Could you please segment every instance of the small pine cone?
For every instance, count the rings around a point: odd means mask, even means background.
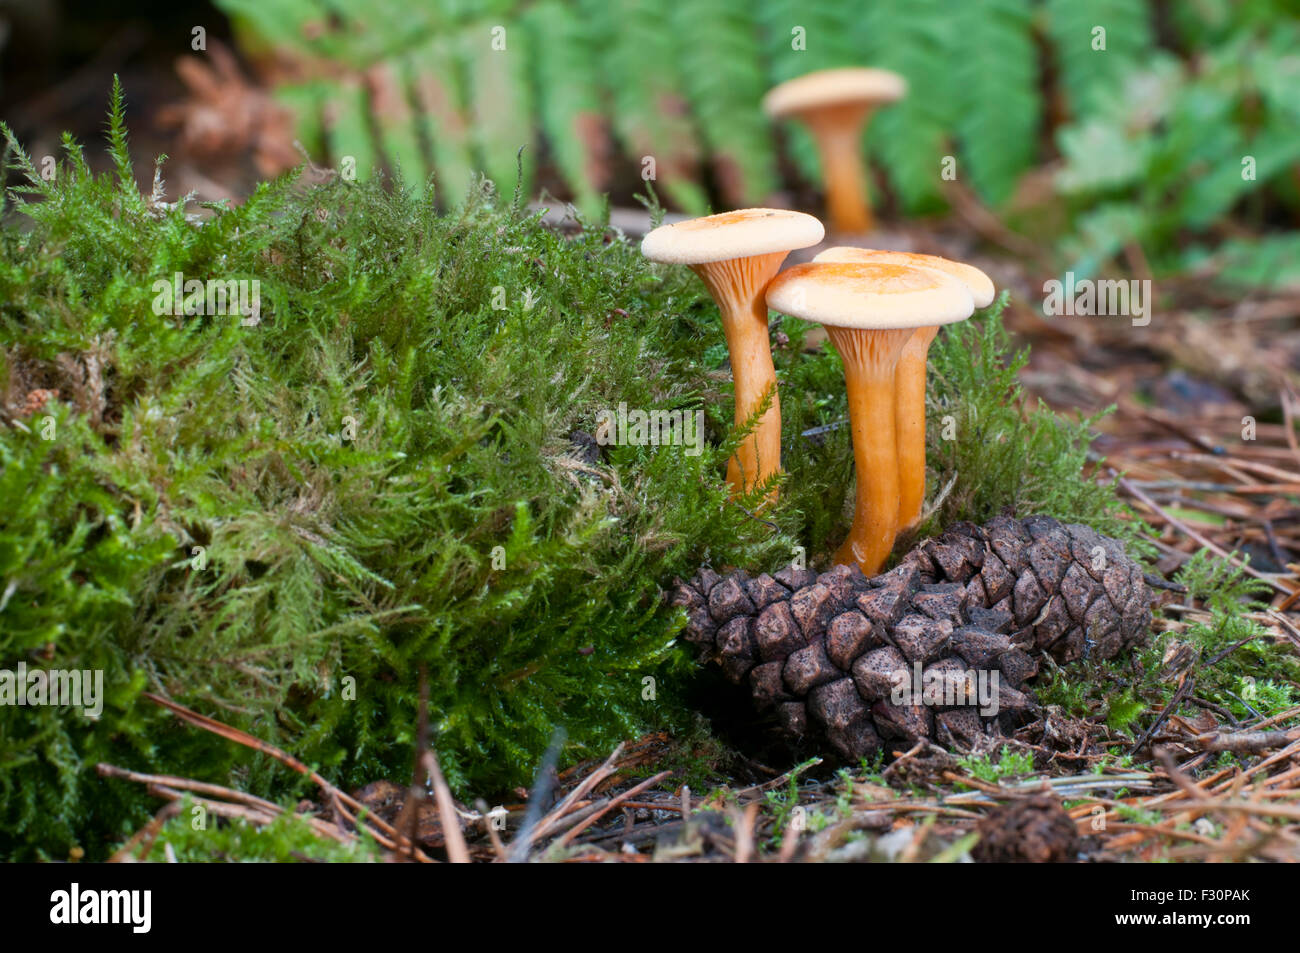
[[[1055,798],[1039,795],[1012,802],[996,809],[981,821],[977,829],[981,837],[972,850],[973,860],[986,863],[1057,863],[1075,861],[1080,847],[1080,839],[1074,822]]]
[[[789,568],[755,577],[738,570],[722,576],[704,567],[688,582],[678,582],[671,602],[687,610],[685,636],[735,684],[749,684],[756,708],[773,712],[788,733],[823,736],[843,755],[855,759],[876,752],[884,738],[910,744],[925,738],[951,746],[970,746],[986,733],[1012,730],[1036,708],[1025,684],[1038,673],[1038,656],[1045,652],[1062,664],[1088,657],[1110,659],[1145,637],[1150,621],[1150,595],[1141,569],[1118,543],[1085,526],[1037,516],[1020,520],[999,516],[981,527],[961,522],[909,552],[894,569],[868,580],[856,567],[839,565],[822,574]],[[919,698],[910,688],[927,688]]]

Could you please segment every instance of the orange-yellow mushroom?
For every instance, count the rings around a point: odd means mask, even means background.
[[[902,351],[895,372],[895,425],[899,472],[899,531],[911,528],[920,522],[925,500],[926,468],[926,374],[929,349],[938,331],[937,325],[915,328]],[[937,256],[905,252],[847,247],[833,247],[822,252],[813,259],[818,262],[872,262],[934,269],[953,276],[966,285],[976,308],[988,307],[996,293],[991,279],[979,268]]]
[[[847,538],[834,555],[835,562],[857,564],[867,576],[877,573],[891,552],[899,527],[900,488],[896,430],[895,369],[913,330],[967,319],[974,309],[971,294],[959,280],[938,271],[884,263],[813,262],[790,268],[772,281],[767,290],[767,304],[773,310],[823,324],[843,361],[856,472],[855,516]]]
[[[760,408],[768,392],[772,392],[771,404],[728,463],[727,477],[734,495],[741,495],[780,471],[780,409],[775,369],[771,352],[764,291],[791,250],[818,244],[824,236],[824,228],[816,218],[802,213],[762,208],[741,210],[660,226],[645,237],[640,250],[649,260],[690,266],[700,277],[719,307],[735,389],[734,421],[739,427]]]

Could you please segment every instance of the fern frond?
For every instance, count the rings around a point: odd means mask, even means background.
[[[349,77],[332,88],[325,105],[325,130],[331,158],[336,162],[346,181],[354,175],[356,180],[365,180],[377,170],[380,158],[369,122],[369,100],[359,78]]]
[[[955,128],[961,147],[961,160],[976,191],[991,205],[1008,199],[1020,174],[1032,164],[1037,155],[1041,105],[1036,49],[1032,38],[1032,0],[971,0],[956,7],[953,14],[965,53],[954,65],[962,105],[955,118]]]
[[[917,212],[942,208],[941,175],[943,158],[953,150],[950,138],[962,101],[951,64],[966,54],[958,39],[956,21],[950,14],[952,6],[939,0],[920,0],[907,4],[881,4],[871,7],[859,26],[861,41],[870,54],[872,64],[899,72],[908,80],[907,98],[880,111],[866,131],[869,152],[881,161],[906,210]]]
[[[465,106],[466,99],[460,66],[453,44],[446,37],[438,36],[418,47],[409,56],[416,100],[419,105],[431,151],[437,190],[445,207],[457,206],[469,193],[475,172],[475,162]]]
[[[710,152],[713,175],[724,201],[731,207],[760,204],[776,187],[770,126],[758,106],[768,86],[759,65],[757,27],[749,11],[727,0],[682,0],[671,8],[677,38],[680,70],[693,109]]]
[[[429,173],[419,135],[419,122],[411,100],[414,76],[409,62],[402,56],[378,63],[366,72],[366,79],[373,120],[379,133],[379,143],[391,169],[395,172],[399,170],[405,183],[415,186],[417,193]]]
[[[477,150],[478,166],[503,194],[509,195],[517,186],[525,194],[529,194],[536,161],[531,117],[533,113],[528,77],[528,32],[519,20],[504,24],[488,19],[471,24],[458,32],[458,44],[464,58],[469,96],[469,129]],[[494,42],[504,42],[504,48],[494,48]]]
[[[528,10],[525,21],[529,29],[534,71],[532,86],[538,91],[538,109],[541,126],[560,171],[574,192],[577,205],[590,216],[599,211],[602,193],[610,181],[609,156],[611,148],[595,64],[596,46],[590,25],[573,5],[556,0],[547,0]]]
[[[653,179],[647,180],[687,212],[697,215],[706,214],[709,205],[706,193],[697,181],[702,151],[701,136],[689,112],[688,97],[677,58],[678,42],[669,6],[633,0],[580,0],[583,13],[598,29],[599,70],[608,95],[615,133],[639,174],[648,174],[646,159],[654,160]]]
[[[1074,117],[1086,117],[1120,96],[1126,77],[1134,70],[1143,66],[1154,47],[1151,25],[1151,6],[1144,0],[1090,0],[1086,4],[1074,0],[1045,0],[1046,28],[1052,42],[1066,101]]]

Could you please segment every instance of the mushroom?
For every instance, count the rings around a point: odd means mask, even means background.
[[[791,116],[800,118],[813,134],[820,156],[826,189],[828,210],[833,230],[842,233],[864,233],[871,229],[872,219],[860,151],[861,131],[875,106],[897,101],[906,94],[906,82],[902,76],[887,70],[863,68],[844,68],[813,72],[780,84],[769,91],[763,101],[764,112],[775,118]]]
[[[914,329],[965,320],[975,309],[971,294],[961,281],[938,270],[888,263],[812,262],[792,267],[772,281],[767,290],[767,305],[774,310],[824,325],[843,361],[857,479],[854,520],[847,538],[834,555],[835,563],[856,564],[869,576],[878,571],[891,550],[898,529],[899,485],[894,388],[895,367]]]
[[[760,208],[735,211],[659,226],[644,237],[641,254],[656,262],[688,265],[700,276],[720,310],[735,388],[734,422],[740,427],[760,407],[768,391],[772,391],[771,405],[728,463],[727,476],[734,496],[745,493],[780,471],[780,411],[763,292],[790,251],[818,244],[824,238],[824,227],[815,217],[791,211]]]
[[[928,351],[938,331],[938,326],[925,326],[913,331],[898,362],[895,377],[896,432],[900,487],[899,530],[908,529],[919,523],[925,499],[926,453],[926,415],[925,400]],[[823,251],[813,259],[817,262],[873,262],[931,268],[947,273],[964,283],[972,296],[974,308],[985,308],[992,302],[995,292],[993,282],[984,272],[973,266],[932,255],[851,247],[835,247]]]

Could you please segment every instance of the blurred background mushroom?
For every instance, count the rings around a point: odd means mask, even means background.
[[[814,72],[783,83],[772,89],[763,100],[764,111],[776,118],[794,117],[803,122],[814,136],[821,161],[828,213],[833,234],[861,234],[871,230],[873,221],[861,151],[862,131],[875,107],[902,99],[906,91],[906,82],[902,76],[887,70],[862,68],[845,68]]]

